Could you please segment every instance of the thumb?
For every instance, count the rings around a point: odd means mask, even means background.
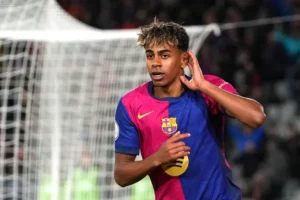
[[[180,78],[181,82],[187,86],[189,85],[189,80],[184,76],[180,76]]]
[[[189,88],[192,89],[192,86],[190,81],[184,76],[180,76],[180,78],[181,82]]]

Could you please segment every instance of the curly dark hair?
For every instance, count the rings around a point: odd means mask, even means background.
[[[141,33],[139,34],[138,41],[138,45],[141,46],[146,47],[150,45],[159,45],[167,43],[168,44],[177,46],[180,50],[184,51],[184,52],[188,50],[189,42],[189,37],[185,29],[180,25],[176,23],[172,22],[161,22],[159,21],[155,18],[153,23],[141,27]]]

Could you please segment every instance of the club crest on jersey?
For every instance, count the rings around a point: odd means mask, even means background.
[[[176,132],[178,126],[176,120],[176,118],[163,118],[162,121],[162,130],[164,133],[171,134]]]

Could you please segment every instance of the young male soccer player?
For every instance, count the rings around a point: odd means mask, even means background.
[[[145,48],[147,68],[152,80],[138,87],[121,98],[116,110],[116,124],[117,132],[115,144],[115,169],[114,173],[115,181],[121,186],[127,186],[135,183],[147,175],[150,176],[155,192],[156,200],[241,200],[241,190],[232,182],[231,171],[224,154],[223,132],[224,116],[229,115],[252,127],[258,127],[264,123],[265,115],[262,107],[257,101],[239,96],[233,86],[218,77],[210,75],[203,75],[197,60],[193,53],[188,48],[189,38],[183,27],[173,22],[155,22],[142,28],[137,42]],[[192,78],[184,76],[184,66],[188,66],[192,74]],[[143,157],[142,161],[134,161],[140,150]]]

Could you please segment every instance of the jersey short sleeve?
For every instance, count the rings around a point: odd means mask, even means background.
[[[204,75],[205,79],[221,89],[222,89],[233,94],[238,94],[236,90],[231,84],[216,76],[210,75]],[[224,108],[218,103],[215,100],[210,97],[206,95],[204,95],[204,97],[209,107],[210,111],[214,114],[216,114],[221,113],[226,114],[226,112]]]
[[[131,120],[128,112],[121,99],[118,104],[115,116],[115,120],[116,124],[115,129],[115,152],[118,153],[137,155],[139,154],[139,149],[140,149],[138,132],[136,127],[132,121]]]

